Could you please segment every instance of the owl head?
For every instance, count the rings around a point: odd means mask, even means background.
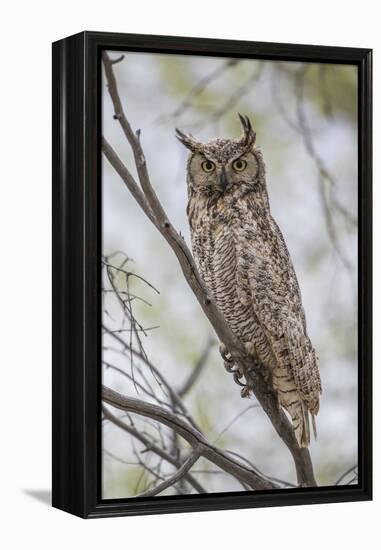
[[[190,150],[187,169],[188,173],[188,192],[218,197],[247,192],[264,182],[264,164],[261,153],[255,146],[256,135],[248,117],[239,116],[243,131],[242,137],[235,139],[223,139],[219,138],[206,143],[199,142],[191,135],[186,135],[178,129],[176,129],[178,140]]]

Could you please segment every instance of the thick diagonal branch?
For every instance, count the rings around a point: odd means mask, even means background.
[[[277,396],[265,381],[262,375],[260,366],[255,364],[251,358],[247,356],[244,346],[234,334],[213,299],[199,274],[191,253],[184,240],[171,224],[151,184],[142,147],[140,141],[140,135],[133,132],[123,110],[109,56],[104,52],[103,59],[110,95],[113,102],[116,116],[133,151],[140,184],[144,197],[143,201],[139,186],[105,138],[102,147],[104,154],[122,179],[143,210],[169,244],[177,257],[184,276],[219,338],[230,352],[234,360],[244,373],[247,383],[252,389],[256,397],[274,426],[275,430],[289,449],[294,459],[298,483],[301,486],[315,486],[316,482],[314,476],[312,463],[308,449],[299,447],[292,427],[284,412],[279,406]]]
[[[257,473],[237,461],[218,448],[210,444],[202,433],[183,420],[167,410],[155,404],[145,402],[139,399],[125,396],[107,387],[103,386],[102,391],[102,398],[104,402],[118,409],[131,413],[135,413],[152,419],[163,424],[173,430],[181,437],[192,447],[194,451],[237,479],[248,485],[252,490],[267,490],[280,488],[278,485],[262,477]]]

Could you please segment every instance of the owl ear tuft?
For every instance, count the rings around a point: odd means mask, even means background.
[[[182,144],[193,152],[198,151],[202,148],[202,144],[195,139],[191,134],[187,135],[183,133],[183,132],[176,128],[176,137]]]
[[[252,127],[251,123],[249,119],[246,115],[244,116],[238,113],[239,118],[243,129],[243,135],[241,139],[242,146],[243,145],[248,147],[252,147],[255,143],[256,138],[256,134]]]

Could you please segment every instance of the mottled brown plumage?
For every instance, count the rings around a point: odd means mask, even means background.
[[[309,413],[315,430],[314,416],[318,413],[321,384],[316,353],[307,334],[305,317],[299,286],[288,250],[280,230],[270,212],[265,173],[265,166],[261,152],[255,146],[255,135],[248,118],[240,117],[244,132],[240,139],[217,139],[204,144],[177,130],[179,140],[191,151],[187,166],[188,203],[187,212],[190,225],[193,252],[202,277],[233,331],[245,345],[247,352],[264,367],[267,378],[277,392],[280,403],[290,415],[299,445],[305,448],[310,443]],[[229,361],[229,354],[225,352],[225,356]]]

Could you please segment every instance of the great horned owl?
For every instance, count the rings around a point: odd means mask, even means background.
[[[177,137],[191,152],[187,163],[188,215],[194,257],[205,283],[233,331],[244,344],[247,351],[262,366],[269,382],[276,391],[280,403],[291,417],[297,441],[301,447],[308,447],[310,440],[309,413],[316,436],[314,416],[318,413],[321,384],[316,353],[307,334],[305,314],[302,304],[300,289],[289,253],[280,229],[271,215],[266,185],[265,166],[261,152],[255,145],[256,135],[248,118],[239,115],[244,135],[238,139],[217,139],[204,144],[178,130]],[[224,358],[229,361],[229,354],[225,349]]]

